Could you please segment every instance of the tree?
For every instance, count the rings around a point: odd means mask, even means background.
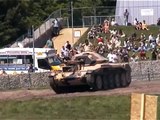
[[[36,27],[40,26],[47,17],[54,11],[58,10],[59,9],[64,9],[64,10],[61,15],[68,15],[67,11],[68,3],[71,1],[69,0],[21,0],[0,0],[0,41],[1,39],[0,46],[2,46],[14,42],[18,37],[27,32],[29,28],[33,25]],[[97,13],[96,7],[99,6],[109,5],[113,0],[72,0],[73,2],[74,8],[80,8],[78,7],[85,8],[89,8],[87,9],[75,9],[74,12],[74,24],[79,25],[81,25],[81,22],[82,16],[87,15],[91,16],[92,15],[96,15]],[[100,12],[102,11],[97,11]]]

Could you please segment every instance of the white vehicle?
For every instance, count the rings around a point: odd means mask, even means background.
[[[16,48],[2,48],[4,49],[0,49],[0,70],[7,74],[13,74],[28,73],[29,67],[32,64],[35,72],[45,72],[50,71],[51,67],[51,65],[57,65],[61,64],[60,60],[59,59],[55,57],[55,50],[51,48]]]

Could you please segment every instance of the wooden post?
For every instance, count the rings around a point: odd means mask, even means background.
[[[158,96],[151,95],[147,95],[143,94],[132,93],[131,98],[131,115],[130,120],[157,120],[157,106]]]

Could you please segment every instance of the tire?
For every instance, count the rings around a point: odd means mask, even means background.
[[[102,77],[98,75],[95,80],[94,85],[95,83],[95,90],[102,90],[103,88],[103,84]]]
[[[121,74],[117,73],[115,75],[115,87],[117,88],[121,87],[121,84],[120,79],[121,81],[120,75]]]
[[[103,86],[104,90],[110,89],[109,88],[109,84],[108,79],[106,75],[103,75],[103,80],[102,78],[103,82]]]
[[[121,87],[126,87],[127,85],[126,77],[126,73],[124,72],[122,72],[121,75]]]

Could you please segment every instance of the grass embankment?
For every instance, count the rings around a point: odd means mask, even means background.
[[[93,97],[85,97],[65,98],[44,99],[37,99],[25,101],[1,101],[0,104],[0,119],[2,120],[6,119],[27,120],[41,120],[62,119],[68,120],[87,119],[94,119],[101,120],[99,119],[112,120],[129,120],[130,118],[130,97],[128,96],[100,96],[96,97],[91,96]],[[160,110],[158,110],[158,115],[160,115]],[[158,106],[160,106],[160,102],[159,101]]]
[[[157,35],[160,31],[160,27],[158,26],[149,26],[149,30],[134,30],[136,29],[132,26],[114,26],[109,29],[113,30],[115,27],[117,30],[122,29],[122,30],[125,34],[127,36],[123,38],[119,39],[122,41],[121,45],[123,46],[123,42],[124,40],[125,38],[130,36],[134,33],[138,34],[137,35],[136,39],[137,37],[137,39],[140,38],[141,33],[145,34],[147,40],[149,36],[152,32],[155,38],[156,36],[157,38]],[[78,44],[79,43],[84,43],[85,39],[86,41],[87,35],[87,31],[79,40],[76,44],[77,46]],[[104,38],[104,42],[107,38],[108,40],[110,36],[110,34],[106,34],[102,33],[98,35],[102,36]],[[146,55],[150,60],[151,58],[151,54],[150,56],[151,52],[149,50],[146,54]],[[97,40],[95,39],[91,41],[96,47],[97,44]],[[136,42],[139,47],[139,42],[141,41],[136,41]],[[130,52],[130,55],[132,55],[132,52]]]

